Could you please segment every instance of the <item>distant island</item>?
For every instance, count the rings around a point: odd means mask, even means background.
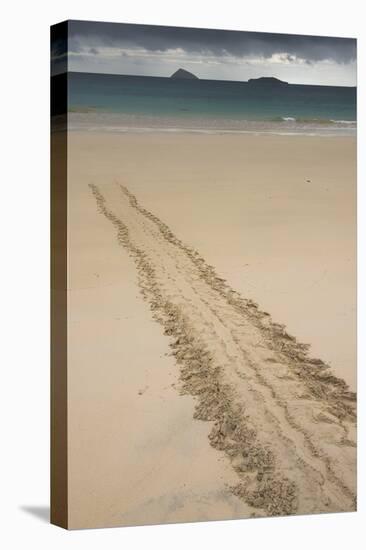
[[[280,87],[289,86],[289,83],[274,77],[261,77],[257,78],[252,78],[247,81],[248,84],[254,86],[276,87]],[[200,79],[194,74],[184,69],[180,68],[169,77],[173,79],[196,80]]]
[[[177,79],[198,79],[198,77],[192,73],[183,69],[179,68],[174,74],[172,74],[170,78]]]
[[[258,78],[253,78],[248,80],[248,84],[254,85],[258,85],[263,86],[261,85],[268,86],[288,86],[289,84],[288,82],[284,81],[281,80],[274,77],[260,77]]]

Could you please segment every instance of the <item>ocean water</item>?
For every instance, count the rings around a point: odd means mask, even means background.
[[[142,132],[151,131],[232,132],[304,133],[330,135],[354,134],[356,130],[356,88],[322,86],[253,84],[242,82],[199,80],[176,80],[167,78],[81,73],[69,73],[68,84],[69,129],[74,130],[137,131]]]

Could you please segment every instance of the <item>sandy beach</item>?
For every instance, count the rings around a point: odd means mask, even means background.
[[[121,134],[70,131],[68,169],[69,277],[68,319],[69,447],[69,512],[71,528],[138,524],[355,510],[356,487],[355,410],[356,365],[356,139],[349,137],[160,133]]]

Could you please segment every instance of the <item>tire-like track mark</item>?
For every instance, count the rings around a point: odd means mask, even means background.
[[[197,397],[195,418],[214,422],[209,438],[212,446],[225,452],[238,476],[238,484],[231,489],[236,495],[258,510],[258,515],[277,515],[355,510],[356,504],[356,399],[343,380],[336,378],[322,361],[308,357],[308,347],[286,333],[284,326],[274,323],[268,314],[260,311],[253,301],[244,299],[227,285],[196,251],[182,243],[161,220],[141,206],[127,188],[117,184],[103,186],[103,195],[97,185],[90,185],[99,210],[116,228],[118,241],[133,258],[136,264],[141,293],[150,306],[154,317],[163,327],[180,369],[182,391]]]

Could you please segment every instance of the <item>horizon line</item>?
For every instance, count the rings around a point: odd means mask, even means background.
[[[263,78],[274,78],[280,82],[285,83],[292,86],[309,86],[326,87],[349,88],[357,88],[357,84],[355,85],[345,85],[323,84],[312,84],[294,83],[282,80],[276,77],[272,76],[260,76],[262,77],[251,78],[247,80],[214,79],[200,78],[200,77],[189,79],[173,79],[176,80],[191,81],[220,82],[245,83],[249,83],[249,80],[257,80]],[[52,77],[67,73],[85,74],[96,75],[119,76],[126,77],[157,78],[161,78],[169,80],[173,77],[171,76],[146,75],[142,74],[112,73],[106,72],[74,71],[76,70],[67,70],[50,76]]]

